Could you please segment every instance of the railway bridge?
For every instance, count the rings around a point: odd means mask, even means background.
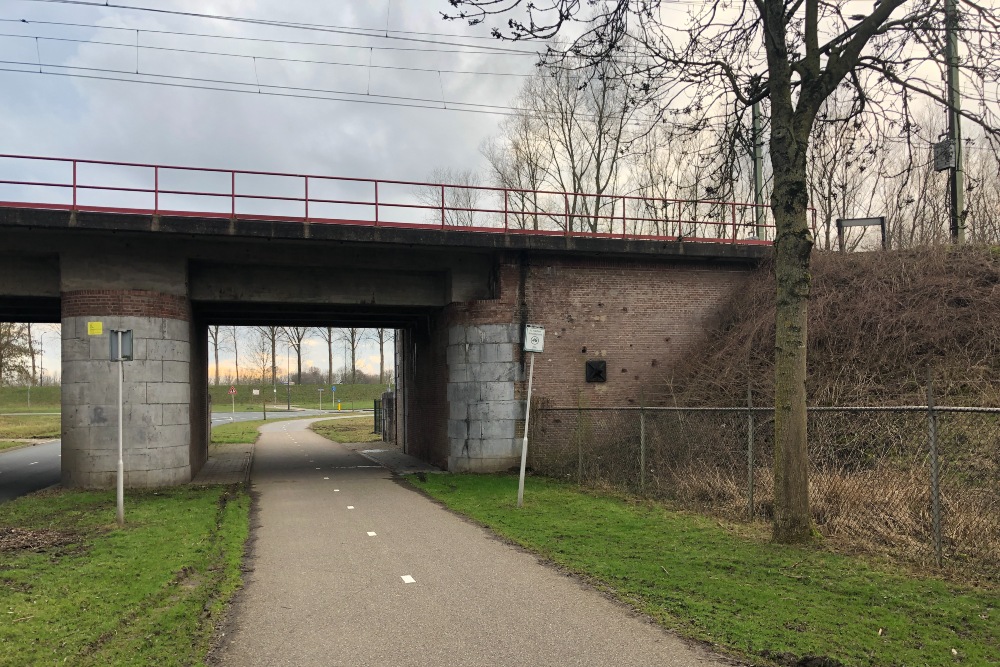
[[[544,325],[547,331],[545,352],[536,359],[534,386],[539,399],[566,406],[637,403],[642,389],[655,386],[696,343],[710,317],[738,290],[752,268],[770,253],[771,226],[749,205],[726,202],[693,202],[378,180],[4,155],[0,160],[0,320],[61,323],[62,340],[62,482],[69,487],[112,487],[117,463],[117,366],[109,361],[108,330],[134,330],[134,360],[124,367],[125,483],[132,488],[187,483],[206,461],[208,446],[208,326],[218,324],[396,328],[397,436],[406,452],[455,471],[498,471],[516,465],[519,457],[526,380],[522,338],[525,323]],[[586,373],[587,362],[604,373]]]

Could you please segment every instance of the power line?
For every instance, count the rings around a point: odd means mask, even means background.
[[[123,47],[144,50],[203,55],[263,60],[304,64],[311,64],[418,72],[500,76],[529,77],[533,74],[524,73],[445,69],[366,64],[321,60],[294,58],[225,52],[221,52],[148,45],[138,45],[130,43],[34,35],[23,35],[12,33],[0,33],[0,38],[33,39],[38,40]],[[137,34],[147,32],[139,29],[129,31]]]
[[[0,22],[26,24],[52,25],[64,27],[77,27],[104,30],[116,30],[130,32],[140,31],[151,34],[207,38],[307,46],[388,51],[440,53],[453,53],[471,55],[484,55],[517,57],[530,55],[536,57],[540,54],[533,52],[515,53],[462,49],[448,49],[380,46],[373,46],[267,38],[213,34],[192,32],[110,26],[104,26],[66,22],[42,21],[31,21],[24,19],[0,19]]]
[[[327,26],[320,24],[309,24],[242,17],[211,14],[117,4],[92,2],[84,0],[25,0],[31,2],[50,4],[62,4],[83,6],[106,9],[119,9],[203,19],[217,20],[272,27],[278,27],[383,39],[396,40],[452,46],[470,46],[465,44],[420,38],[381,34],[336,26]],[[532,51],[502,47],[483,47],[495,52],[528,55],[538,55]],[[384,33],[388,31],[377,31]]]
[[[517,116],[526,114],[535,117],[550,115],[508,106],[473,103],[451,100],[448,107],[443,107],[440,99],[382,95],[373,95],[328,89],[277,85],[261,83],[259,93],[256,83],[194,77],[141,73],[137,76],[148,78],[127,78],[102,74],[125,74],[134,75],[133,71],[102,68],[80,67],[41,63],[41,67],[98,72],[103,75],[84,74],[46,70],[39,71],[0,66],[0,72],[5,72],[75,78],[88,80],[136,83],[174,88],[250,94],[313,100],[348,102],[409,108],[454,111],[500,116]],[[27,61],[14,61],[0,60],[0,64],[37,68],[39,63]],[[219,85],[239,86],[243,88],[224,88]],[[358,97],[339,97],[343,95],[353,95]],[[218,85],[196,85],[201,83]],[[305,93],[327,93],[322,95]],[[150,80],[150,78],[171,80]],[[381,99],[363,99],[368,97]]]

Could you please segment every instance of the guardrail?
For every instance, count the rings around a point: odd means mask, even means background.
[[[569,192],[288,173],[119,162],[7,154],[0,156],[0,206],[128,214],[202,217],[453,230],[510,234],[530,234],[650,240],[769,245],[775,236],[769,207],[750,203]]]

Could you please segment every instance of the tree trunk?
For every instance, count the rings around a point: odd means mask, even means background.
[[[217,387],[219,384],[219,348],[217,340],[214,344],[214,383]]]
[[[271,359],[271,368],[272,386],[276,388],[276,334],[272,328],[270,335]]]
[[[31,384],[36,384],[36,352],[34,346],[33,336],[32,335],[31,325],[30,322],[27,326],[27,336],[29,353],[31,361]]]
[[[332,386],[333,384],[333,363],[332,344],[333,338],[332,331],[332,327],[327,327],[327,334],[326,338],[328,345],[328,384]]]
[[[239,366],[238,347],[238,343],[234,327],[233,345],[234,355],[235,377],[236,384],[239,385]]]
[[[380,369],[379,384],[382,385],[384,384],[385,365],[384,360],[384,350],[385,330],[380,328],[379,333],[379,341],[380,363]]]
[[[302,367],[302,356],[301,349],[302,343],[300,339],[298,347],[296,347],[297,357],[297,384],[301,385]]]
[[[807,542],[813,535],[808,496],[808,458],[806,393],[805,384],[807,368],[807,319],[810,288],[810,255],[813,243],[808,224],[808,189],[806,177],[806,148],[810,123],[795,115],[780,129],[777,124],[771,143],[774,185],[772,207],[776,225],[775,263],[776,287],[774,503],[773,540],[782,543]]]
[[[351,372],[352,384],[356,384],[356,343],[352,339],[351,352]]]

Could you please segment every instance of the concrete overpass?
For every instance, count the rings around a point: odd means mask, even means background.
[[[521,339],[524,323],[544,324],[548,332],[546,352],[536,362],[535,386],[539,398],[561,405],[637,402],[641,388],[655,385],[699,337],[705,323],[771,249],[737,224],[736,204],[721,205],[724,214],[732,207],[731,232],[713,237],[642,233],[649,214],[633,215],[643,200],[620,197],[620,212],[581,214],[566,201],[566,211],[542,210],[537,192],[532,210],[511,206],[511,199],[525,202],[525,192],[485,189],[503,195],[503,207],[455,205],[448,191],[462,186],[363,181],[374,186],[374,215],[323,219],[309,214],[321,205],[373,206],[370,196],[358,201],[309,195],[309,176],[267,175],[305,180],[305,196],[237,193],[237,172],[232,172],[232,191],[207,196],[231,199],[231,211],[163,210],[158,203],[168,194],[193,199],[204,192],[163,188],[160,174],[172,168],[156,166],[153,188],[81,183],[75,160],[72,184],[4,178],[0,185],[71,190],[72,201],[32,201],[29,195],[0,203],[0,320],[62,323],[62,478],[65,486],[112,487],[116,468],[117,368],[108,361],[107,329],[134,329],[136,360],[125,366],[125,426],[127,485],[135,487],[186,483],[207,457],[207,326],[233,324],[384,327],[397,329],[399,437],[406,451],[453,470],[496,471],[516,464],[523,421],[524,362]],[[80,202],[88,188],[109,195],[153,194],[156,207],[117,207]],[[238,211],[237,200],[306,204],[303,216]],[[440,190],[440,207],[405,194],[402,204],[386,202],[384,193],[392,184]],[[605,383],[585,382],[585,361],[602,360],[608,366]],[[384,211],[417,211],[417,220],[385,219]],[[105,334],[89,336],[87,323],[102,321]],[[729,215],[714,228],[728,230]]]

